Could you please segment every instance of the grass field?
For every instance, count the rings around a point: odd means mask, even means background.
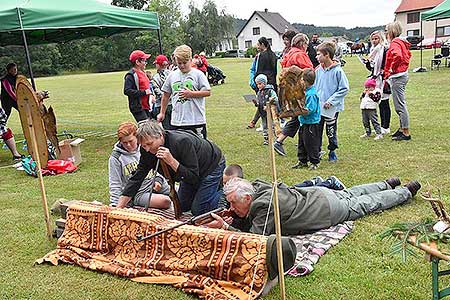
[[[288,139],[286,145],[287,157],[277,156],[277,168],[280,179],[289,185],[317,175],[323,176],[336,175],[348,186],[384,179],[394,175],[399,176],[405,182],[416,179],[440,189],[443,195],[450,195],[450,123],[448,119],[450,115],[450,67],[425,73],[410,73],[410,81],[407,86],[407,98],[411,119],[412,140],[408,142],[394,142],[387,138],[380,141],[362,140],[358,137],[363,133],[359,107],[359,97],[367,72],[355,58],[346,57],[347,63],[344,69],[349,79],[351,90],[346,98],[345,110],[339,117],[339,161],[334,164],[324,161],[316,171],[293,170],[289,167],[296,162],[295,140]],[[37,180],[11,168],[1,168],[0,203],[0,299],[185,299],[189,296],[171,287],[141,284],[107,274],[101,274],[74,266],[63,265],[56,267],[45,265],[34,266],[33,262],[56,247],[56,240],[49,242],[46,238],[39,189]],[[417,220],[433,214],[429,206],[416,197],[411,204],[358,220],[353,233],[320,260],[312,274],[303,278],[287,278],[287,299],[431,299],[431,266],[422,259],[412,257],[404,265],[398,257],[388,256],[389,245],[375,237],[391,223]],[[225,85],[213,87],[212,96],[207,99],[207,111],[209,138],[217,143],[226,155],[227,162],[242,164],[248,179],[262,178],[269,181],[271,177],[267,146],[262,145],[262,135],[245,128],[254,111],[254,107],[244,101],[241,95],[251,93],[247,84],[250,59],[222,59],[210,61],[222,69],[227,76]],[[119,122],[132,119],[122,92],[124,72],[114,73],[73,75],[37,79],[37,87],[51,91],[51,97],[48,101],[55,109],[60,130],[93,130],[106,133],[115,131]],[[115,137],[90,137],[82,145],[83,162],[76,173],[44,178],[50,205],[58,198],[108,201],[108,185],[107,162]],[[17,112],[13,112],[9,123],[20,141],[22,137]],[[11,165],[11,156],[8,150],[0,150],[0,166]],[[419,66],[419,51],[413,53],[411,68]],[[280,291],[276,288],[264,299],[278,299]],[[393,110],[391,129],[398,128],[398,117]],[[424,64],[428,65],[433,52],[427,51],[424,56]]]

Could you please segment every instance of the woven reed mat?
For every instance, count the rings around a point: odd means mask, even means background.
[[[262,236],[186,225],[146,241],[136,242],[136,234],[147,235],[178,223],[160,216],[131,209],[116,209],[106,206],[100,206],[80,201],[69,207],[65,231],[58,241],[57,249],[37,260],[38,264],[46,262],[56,265],[60,262],[79,265],[85,268],[131,278],[131,280],[147,283],[170,284],[188,293],[195,293],[202,299],[247,299],[250,293],[252,299],[260,295],[267,281],[266,248],[267,237]],[[254,272],[256,274],[252,290],[251,286]]]

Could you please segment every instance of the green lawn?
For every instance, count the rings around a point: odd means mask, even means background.
[[[359,107],[359,97],[367,72],[355,58],[347,57],[346,72],[352,89],[346,98],[346,107],[339,120],[340,147],[338,151],[339,161],[334,164],[324,161],[316,171],[293,170],[289,167],[296,162],[295,140],[289,139],[286,144],[287,157],[277,156],[277,167],[279,178],[290,185],[316,175],[324,176],[335,175],[342,179],[348,186],[398,176],[405,182],[416,179],[440,189],[443,195],[450,195],[450,154],[449,123],[450,67],[425,73],[410,73],[410,81],[407,87],[407,98],[411,119],[412,140],[408,142],[394,142],[387,138],[380,141],[362,140],[358,137],[363,133]],[[33,262],[56,247],[56,240],[46,240],[38,180],[10,168],[1,168],[0,203],[0,299],[185,299],[189,296],[171,287],[141,284],[107,274],[102,274],[67,265],[55,267],[47,265],[33,266]],[[354,232],[320,260],[312,274],[303,278],[287,278],[287,299],[431,299],[431,266],[422,259],[412,258],[404,265],[399,258],[388,256],[389,245],[377,239],[375,235],[394,222],[418,220],[433,214],[429,205],[416,198],[411,204],[357,221]],[[225,85],[213,87],[212,97],[207,98],[208,136],[222,148],[228,162],[242,164],[248,179],[261,178],[267,180],[271,178],[268,147],[262,145],[262,135],[245,128],[253,115],[254,107],[244,101],[241,95],[251,93],[247,83],[250,59],[222,59],[210,61],[224,70],[227,77]],[[60,130],[93,130],[106,133],[115,131],[119,122],[132,119],[122,92],[124,71],[116,73],[72,75],[37,79],[37,88],[49,90],[52,97],[46,102],[55,108]],[[44,178],[50,206],[57,198],[108,201],[107,162],[115,137],[90,137],[82,145],[83,163],[75,174]],[[20,141],[22,137],[17,115],[14,111],[9,123]],[[9,151],[0,149],[0,166],[11,164]],[[419,52],[414,51],[411,68],[419,66]],[[391,129],[396,130],[398,123],[398,117],[393,110]],[[265,299],[278,299],[279,291],[277,287]],[[426,51],[423,64],[428,65],[433,52]]]

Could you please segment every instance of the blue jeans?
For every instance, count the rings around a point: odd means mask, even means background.
[[[205,177],[201,179],[199,184],[195,186],[185,182],[181,182],[178,192],[178,196],[180,201],[180,205],[183,212],[191,210],[192,214],[195,216],[208,212],[218,207],[219,198],[222,194],[222,189],[219,187],[223,177],[223,172],[225,168],[225,160],[223,159],[213,171]]]

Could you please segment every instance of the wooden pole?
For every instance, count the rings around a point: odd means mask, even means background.
[[[284,274],[282,250],[281,235],[281,230],[280,217],[278,196],[276,167],[275,154],[273,147],[274,138],[273,133],[273,120],[272,111],[270,107],[272,104],[267,103],[267,124],[269,136],[269,149],[271,161],[272,177],[272,182],[274,190],[273,197],[274,217],[275,225],[276,243],[278,263],[279,277],[280,291],[282,300],[286,300],[285,291],[285,285]]]
[[[31,144],[33,151],[37,167],[37,171],[40,187],[41,193],[44,212],[44,216],[46,224],[47,232],[47,236],[49,240],[52,238],[52,233],[49,214],[47,201],[44,183],[42,174],[41,169],[41,164],[39,156],[35,131],[33,126],[30,108],[29,100],[27,97],[24,101],[24,108],[25,108],[29,131],[31,139]]]

